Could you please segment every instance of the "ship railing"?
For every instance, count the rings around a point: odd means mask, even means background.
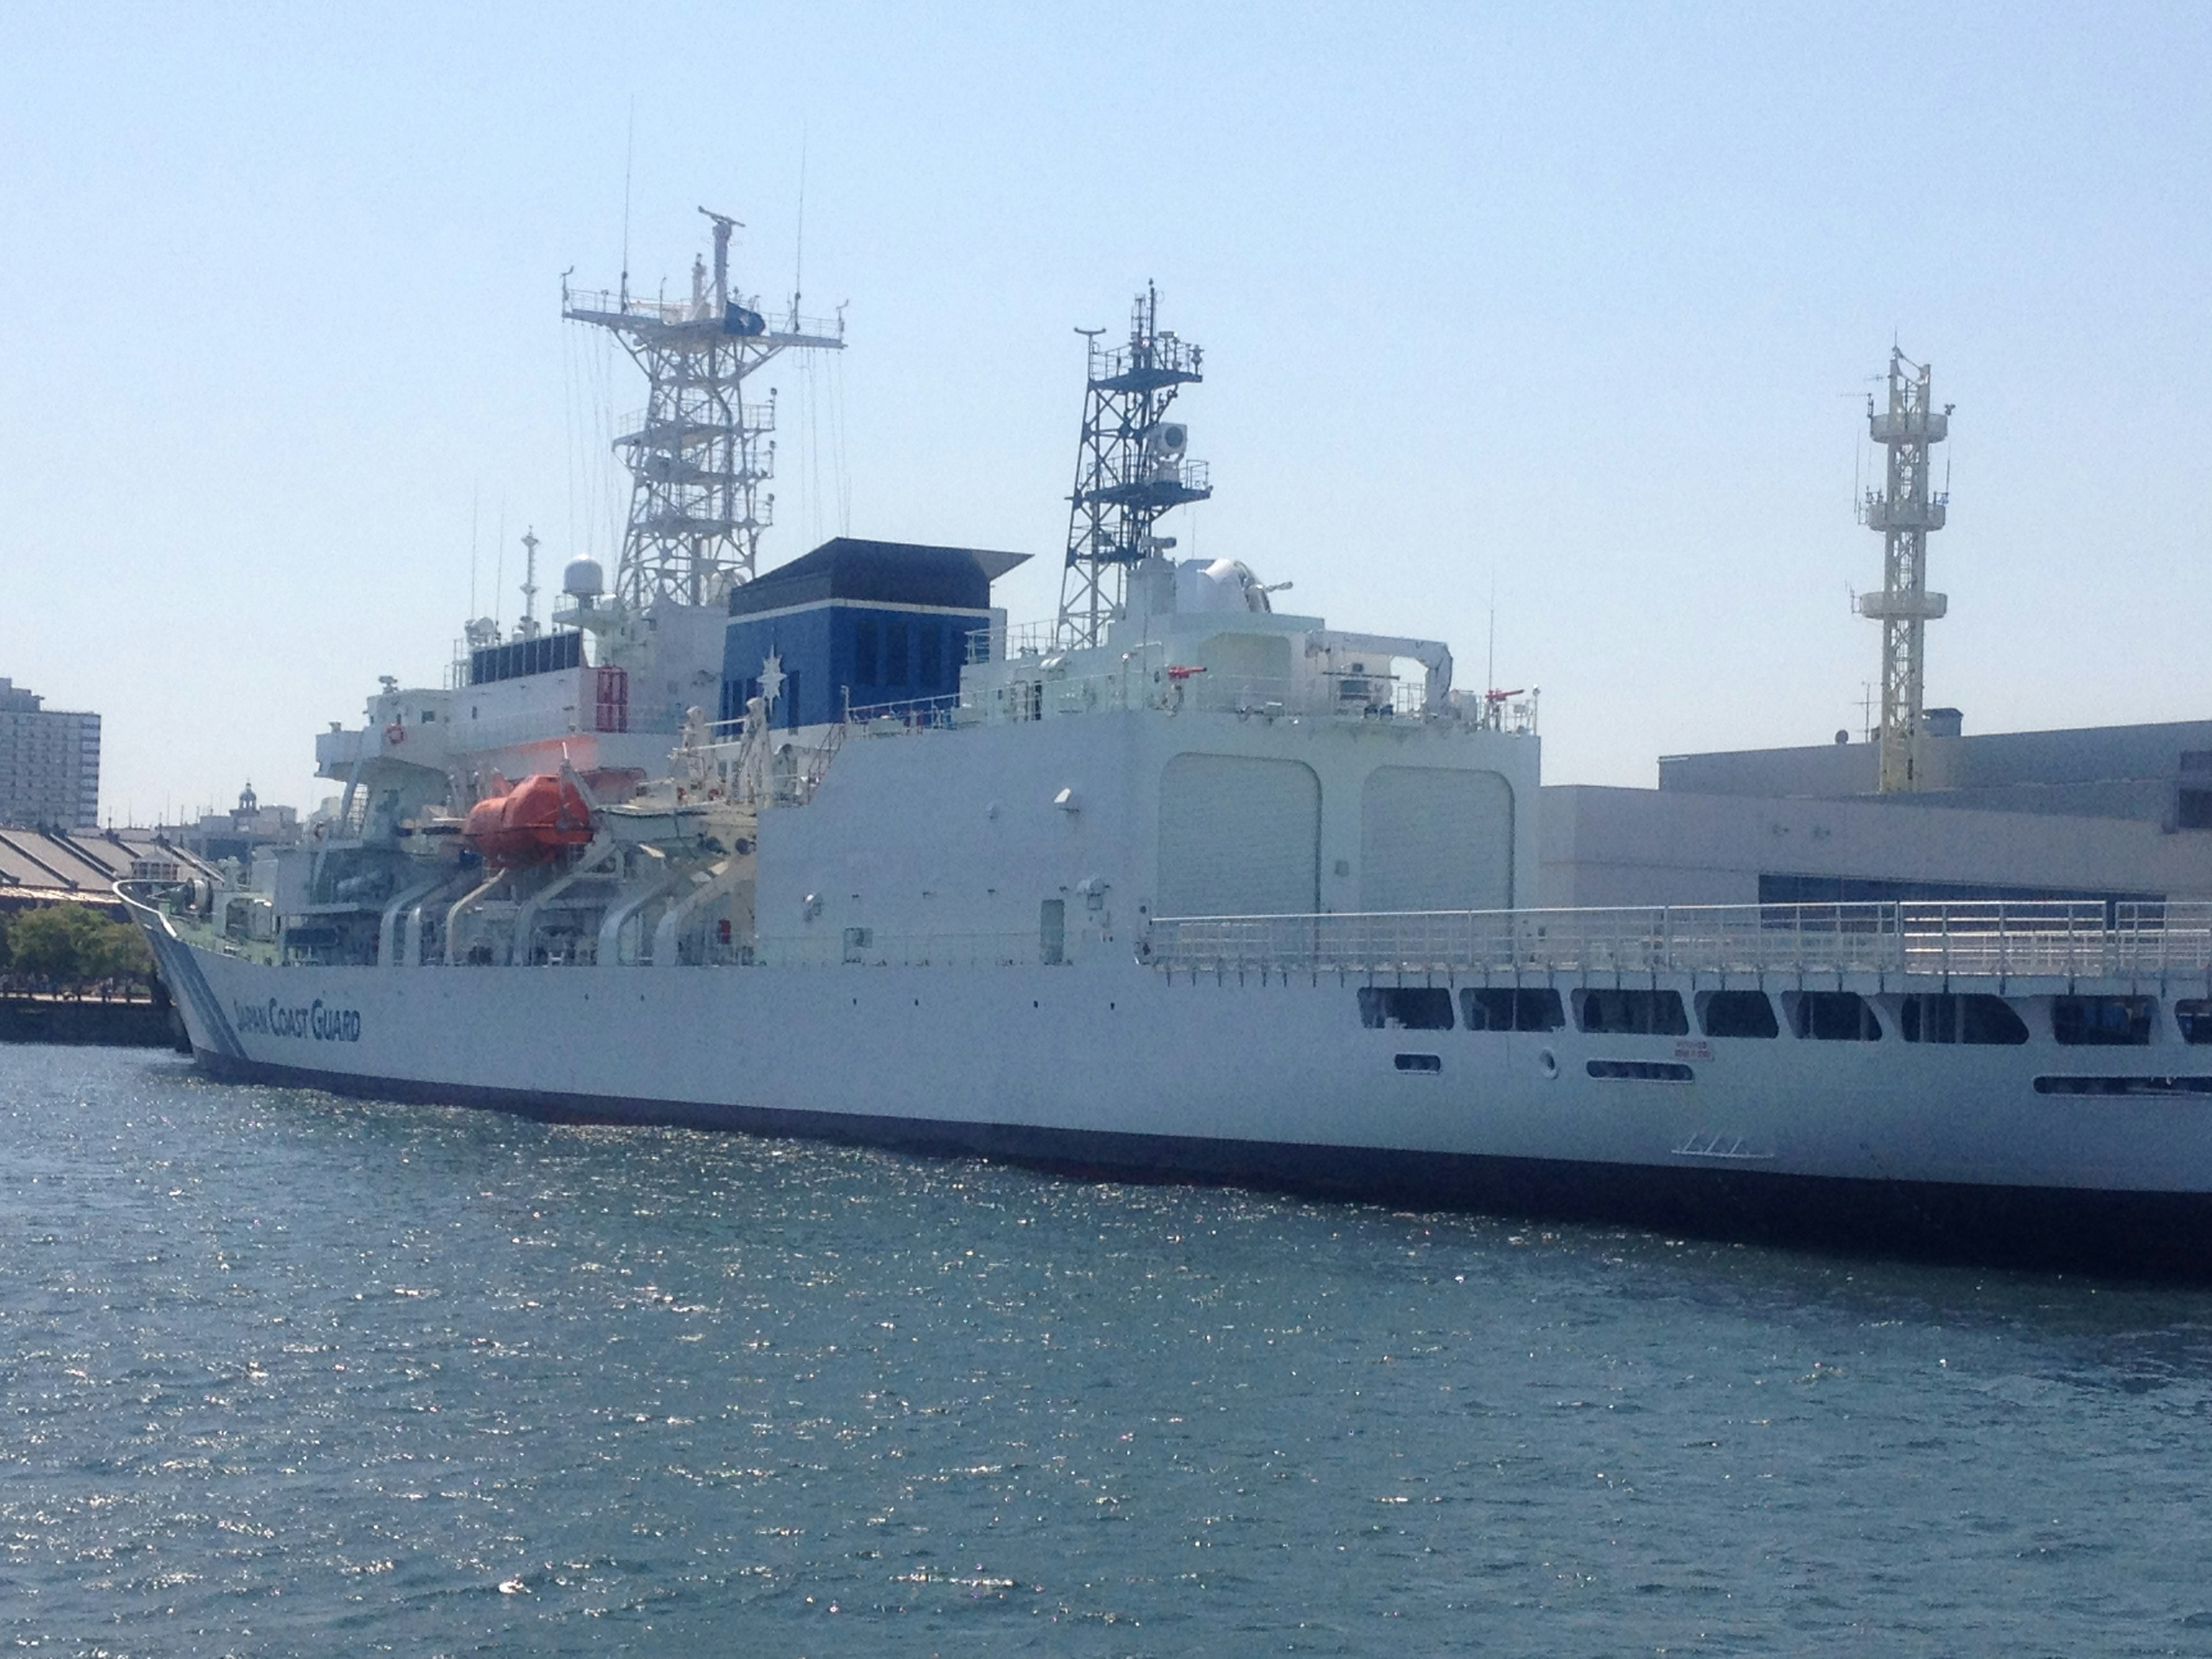
[[[1054,622],[1046,621],[973,629],[966,636],[966,661],[972,665],[1004,660],[1018,665],[1016,675],[981,694],[963,688],[963,696],[982,718],[1037,719],[1046,713],[1085,713],[1102,708],[1145,708],[1255,714],[1332,714],[1358,718],[1419,716],[1426,711],[1423,681],[1386,672],[1333,670],[1293,678],[1237,675],[1197,664],[1176,664],[1167,648],[1156,642],[1105,674],[1066,675]],[[1534,699],[1515,705],[1510,714],[1515,729],[1534,731]],[[1505,726],[1510,714],[1476,706],[1472,714],[1480,723]],[[1018,696],[1027,712],[983,708],[984,702],[1014,702]]]
[[[1054,650],[1058,628],[1056,618],[1014,623],[998,623],[967,631],[965,660],[970,664],[994,662],[1004,659],[1044,656]]]
[[[564,290],[563,311],[571,316],[620,317],[644,324],[673,325],[715,320],[716,313],[712,301],[696,301],[687,296],[678,300],[648,299],[616,290],[571,289]],[[841,339],[844,332],[842,316],[817,317],[763,310],[758,295],[742,296],[733,293],[727,297],[761,315],[766,325],[765,334]]]
[[[1328,673],[1290,678],[1219,673],[1170,664],[1153,668],[1133,663],[1103,674],[1018,676],[980,685],[963,685],[953,725],[994,720],[1026,721],[1054,716],[1133,709],[1225,713],[1246,716],[1315,716],[1362,720],[1419,719],[1425,714],[1422,687],[1387,675]],[[1433,712],[1449,718],[1458,712],[1447,707]]]
[[[788,771],[779,769],[772,775],[769,788],[771,805],[800,807],[809,804],[819,789],[845,739],[848,727],[834,723],[824,729],[822,741],[818,746],[795,747],[790,751]]]
[[[1094,338],[1090,355],[1090,378],[1094,384],[1132,374],[1182,379],[1196,377],[1202,357],[1200,346],[1165,332],[1152,335],[1139,356],[1126,348],[1101,347]]]
[[[762,435],[775,431],[775,404],[769,403],[712,401],[701,392],[686,404],[671,407],[647,406],[626,411],[611,424],[617,445],[643,441],[656,447],[696,443],[738,426]],[[699,481],[712,482],[711,475]]]
[[[278,946],[271,940],[231,937],[216,921],[195,908],[194,884],[189,880],[133,878],[112,884],[112,890],[133,916],[159,927],[171,938],[203,951],[274,966],[279,958]],[[266,903],[264,896],[217,888],[217,915],[228,902],[241,899]]]
[[[2120,978],[2212,973],[2212,904],[2109,905],[2101,901],[1899,902],[1170,917],[1155,917],[1139,948],[1140,958],[1165,971],[1208,972],[1608,975],[1675,972],[1813,977],[1854,973],[1947,977]]]
[[[1167,709],[1256,714],[1325,715],[1360,720],[1418,717],[1425,711],[1423,686],[1390,673],[1324,672],[1297,678],[1236,674],[1169,663],[1152,676],[1141,677],[1152,690],[1151,706]]]
[[[844,725],[868,735],[887,735],[953,726],[963,699],[956,693],[876,704],[848,706]]]
[[[712,307],[688,298],[678,300],[649,299],[607,289],[568,289],[564,295],[564,309],[570,314],[583,313],[631,319],[641,323],[676,324],[708,319]]]

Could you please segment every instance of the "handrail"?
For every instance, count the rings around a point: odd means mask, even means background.
[[[963,706],[961,693],[957,692],[874,704],[849,706],[845,712],[843,725],[867,731],[889,730],[905,731],[945,728],[953,725],[958,710]]]
[[[2212,904],[2055,901],[1805,904],[1153,918],[1139,948],[1140,958],[1164,970],[1430,972],[1481,974],[1705,972],[1746,975],[1871,973],[1917,975],[2105,977],[2212,972]]]
[[[174,887],[175,884],[140,878],[127,878],[110,883],[111,890],[129,911],[143,920],[149,917],[159,925],[164,934],[172,939],[179,937],[167,915],[153,902],[150,892],[143,896],[131,890],[137,888],[149,889]]]

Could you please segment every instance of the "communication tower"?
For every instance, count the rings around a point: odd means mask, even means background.
[[[709,604],[754,574],[758,539],[772,519],[774,496],[760,491],[773,475],[775,402],[745,403],[742,382],[772,358],[786,349],[842,349],[842,316],[833,325],[801,319],[796,295],[786,325],[772,326],[757,299],[731,291],[728,244],[740,221],[701,208],[714,227],[713,264],[695,258],[689,301],[641,300],[629,293],[627,272],[617,292],[571,292],[563,280],[563,316],[611,332],[647,377],[647,404],[615,441],[634,480],[632,501],[616,579],[615,599],[633,616],[657,599],[697,605]]]
[[[1207,498],[1211,493],[1206,464],[1187,459],[1188,428],[1165,417],[1181,386],[1200,380],[1201,347],[1157,329],[1158,291],[1150,284],[1133,304],[1127,345],[1108,349],[1100,344],[1103,331],[1085,331],[1088,356],[1087,391],[1071,505],[1071,526],[1055,639],[1061,648],[1096,646],[1122,604],[1128,567],[1174,547],[1175,538],[1155,534],[1155,521],[1172,507]]]
[[[1878,787],[1881,793],[1907,792],[1925,787],[1923,744],[1924,624],[1946,615],[1947,597],[1927,590],[1927,535],[1946,525],[1948,493],[1931,490],[1930,448],[1948,437],[1948,404],[1939,412],[1931,407],[1929,366],[1913,363],[1893,347],[1889,368],[1887,409],[1868,398],[1870,436],[1887,451],[1885,489],[1865,493],[1861,520],[1886,539],[1885,579],[1882,592],[1859,596],[1861,614],[1881,623],[1884,633]]]

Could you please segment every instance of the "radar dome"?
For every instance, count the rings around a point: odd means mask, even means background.
[[[1243,562],[1223,558],[1208,562],[1195,559],[1184,561],[1176,567],[1176,611],[1185,613],[1223,611],[1267,612],[1271,610],[1267,588]]]
[[[580,599],[596,598],[605,591],[604,570],[597,561],[588,556],[579,556],[568,562],[563,572],[562,590],[565,594]]]

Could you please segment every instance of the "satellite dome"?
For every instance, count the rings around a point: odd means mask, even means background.
[[[1184,613],[1224,611],[1269,611],[1267,589],[1243,562],[1223,558],[1209,562],[1194,559],[1182,561],[1176,568],[1176,610]]]
[[[594,599],[605,591],[604,571],[599,562],[588,556],[579,556],[568,562],[564,569],[562,580],[562,592],[568,595],[581,599]]]

